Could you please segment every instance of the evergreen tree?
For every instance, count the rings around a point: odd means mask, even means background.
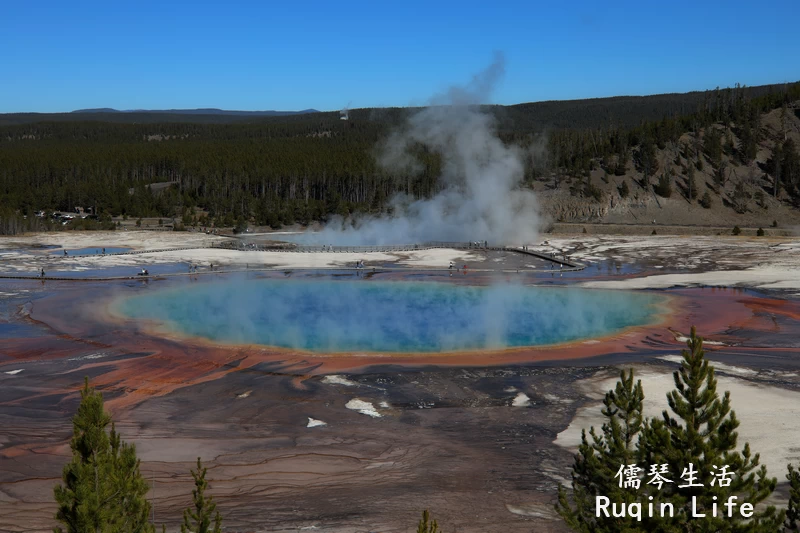
[[[639,149],[636,154],[636,163],[637,169],[643,173],[645,181],[650,177],[658,170],[659,166],[656,153],[656,147],[652,140],[648,137],[643,140]]]
[[[718,190],[725,186],[727,182],[728,177],[728,173],[727,164],[724,162],[720,162],[716,167],[714,174],[714,183],[717,189]]]
[[[668,465],[668,471],[681,478],[665,485],[659,494],[659,500],[672,502],[676,511],[674,518],[663,518],[665,529],[709,533],[726,531],[775,532],[783,520],[783,512],[778,513],[772,505],[756,511],[750,519],[736,512],[732,517],[711,515],[712,504],[727,501],[729,496],[737,496],[739,505],[745,502],[756,506],[770,496],[776,485],[776,479],[767,477],[766,466],[759,466],[759,455],[752,453],[746,442],[740,453],[737,448],[739,422],[731,408],[730,394],[726,391],[720,399],[713,367],[705,358],[701,338],[697,336],[694,326],[687,344],[689,349],[682,352],[681,368],[674,373],[675,389],[667,394],[669,409],[663,412],[662,417],[647,421],[642,436],[645,459],[648,464]],[[706,517],[693,517],[691,511],[693,506]],[[680,487],[691,483],[692,472],[695,472],[695,485]]]
[[[619,188],[619,193],[622,198],[626,198],[629,196],[630,192],[627,180],[623,180],[622,184]]]
[[[672,194],[672,190],[669,173],[665,172],[660,175],[657,184],[653,190],[660,196],[665,198],[669,198]]]
[[[711,207],[712,205],[712,200],[710,195],[708,191],[705,191],[705,192],[700,201],[698,202],[700,203],[702,207],[707,209]]]
[[[596,496],[605,496],[615,503],[631,503],[638,501],[645,488],[638,483],[634,486],[624,486],[621,468],[639,463],[642,456],[637,442],[644,423],[642,414],[644,395],[640,381],[634,382],[634,375],[631,369],[627,374],[623,371],[614,389],[605,395],[602,413],[605,419],[599,434],[594,427],[590,428],[588,436],[584,429],[578,452],[575,457],[572,475],[572,503],[563,486],[559,486],[558,501],[556,505],[556,511],[574,531],[586,532],[646,531],[634,518],[597,517],[595,512]]]
[[[205,491],[208,487],[208,483],[205,478],[207,469],[202,466],[201,460],[198,456],[196,470],[192,470],[191,473],[195,483],[195,488],[192,492],[194,507],[187,508],[184,512],[183,523],[181,526],[181,533],[220,533],[222,520],[218,511],[216,511],[216,504],[211,496],[205,498]],[[213,529],[211,526],[211,521],[213,515],[214,521]]]
[[[627,532],[776,532],[783,525],[792,532],[800,515],[800,476],[790,465],[788,478],[791,485],[789,513],[784,524],[784,512],[764,503],[776,486],[776,479],[767,477],[766,467],[759,465],[759,457],[745,444],[741,451],[737,451],[738,421],[731,407],[729,392],[719,396],[713,368],[704,357],[701,340],[693,327],[687,349],[683,351],[681,369],[674,373],[675,389],[667,394],[669,408],[659,417],[645,420],[642,415],[643,392],[639,381],[634,387],[632,371],[622,375],[614,390],[607,393],[602,411],[606,421],[599,435],[592,427],[588,436],[584,430],[572,474],[572,501],[560,486],[556,510],[573,531],[598,533]],[[657,515],[650,519],[644,512],[641,521],[627,517],[609,517],[595,512],[596,496],[605,496],[616,505],[642,502],[643,508],[650,497],[673,505],[674,517]],[[715,517],[711,511],[713,505],[720,507],[731,496],[736,496],[738,505],[749,503],[755,511],[748,517],[736,512],[730,517],[721,512]],[[625,476],[625,480],[650,479],[646,484],[632,483],[621,487],[620,465],[649,465],[650,471],[639,469],[638,478]],[[657,487],[652,481],[655,470],[667,480]],[[706,516],[693,516],[695,510]]]
[[[102,395],[89,386],[88,377],[81,392],[81,402],[73,421],[73,436],[71,441],[72,459],[64,468],[62,476],[63,484],[55,486],[54,493],[58,508],[56,519],[66,527],[53,528],[56,533],[151,533],[155,530],[147,521],[150,511],[150,504],[145,498],[148,488],[146,482],[140,473],[134,445],[123,442],[116,431],[109,415],[104,409]],[[107,431],[109,423],[112,427],[109,435]]]
[[[790,532],[800,531],[800,498],[800,471],[796,470],[791,464],[787,465],[788,471],[786,478],[789,483],[789,498],[784,525],[785,531]]]
[[[439,527],[437,522],[435,519],[431,519],[429,511],[425,510],[422,515],[417,528],[417,533],[442,533],[442,531]]]
[[[748,164],[756,158],[758,149],[758,125],[756,124],[754,128],[748,120],[744,125],[740,134],[740,142],[739,157],[743,164]]]
[[[690,165],[687,172],[687,195],[690,202],[698,197],[698,190],[695,175],[695,166]]]
[[[715,128],[710,128],[704,133],[703,144],[703,149],[714,167],[718,166],[722,160],[723,152],[721,142],[721,135]]]
[[[773,173],[773,197],[777,198],[780,189],[781,181],[782,159],[782,144],[776,141],[773,148],[772,157],[767,163],[768,172]]]
[[[617,176],[622,176],[626,174],[627,170],[627,165],[629,157],[628,150],[627,146],[623,144],[624,145],[620,145],[620,150],[619,148],[617,163],[614,170],[614,174]]]

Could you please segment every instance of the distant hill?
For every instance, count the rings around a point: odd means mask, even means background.
[[[72,111],[71,113],[116,113],[121,111],[116,110],[112,108],[94,108],[90,109],[85,109]]]
[[[118,110],[111,108],[94,108],[62,113],[14,113],[0,114],[0,126],[5,126],[49,122],[102,122],[132,124],[185,123],[216,124],[229,124],[244,123],[265,119],[285,117],[293,117],[316,114],[321,112],[313,109],[298,111],[246,111],[214,109],[158,110]]]
[[[182,109],[156,110],[145,110],[141,109],[133,110],[118,110],[111,108],[96,108],[92,109],[83,109],[73,111],[69,114],[110,113],[149,114],[184,115],[213,115],[236,116],[282,116],[315,113],[320,112],[315,109],[307,109],[299,111],[283,111],[271,110],[255,111],[225,110],[214,108]]]
[[[497,117],[499,130],[505,133],[548,131],[554,129],[611,128],[625,128],[637,126],[646,121],[654,121],[694,113],[703,105],[710,109],[719,103],[714,101],[728,89],[714,90],[639,96],[621,96],[589,99],[522,103],[513,105],[497,105],[483,106]],[[338,112],[323,112],[313,109],[297,111],[248,111],[215,109],[119,110],[109,108],[80,109],[69,113],[18,113],[0,114],[0,126],[6,126],[44,122],[102,122],[132,124],[196,123],[201,124],[234,124],[272,122],[278,121],[283,117],[291,121],[306,118],[310,120],[340,121]],[[417,108],[361,108],[350,110],[350,118],[380,123],[397,123]],[[774,84],[736,89],[742,97],[753,98],[786,90],[787,84]]]

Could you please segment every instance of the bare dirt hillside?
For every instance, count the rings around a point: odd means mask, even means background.
[[[739,154],[742,140],[736,136],[736,124],[716,124],[695,133],[685,133],[675,142],[656,149],[657,170],[647,177],[635,163],[637,154],[632,150],[623,176],[603,168],[608,162],[597,161],[589,176],[578,177],[552,176],[534,185],[542,204],[542,210],[555,227],[565,228],[567,224],[675,226],[695,225],[709,227],[731,228],[736,225],[746,228],[773,227],[775,223],[785,231],[800,224],[800,211],[790,193],[781,188],[775,196],[775,178],[771,163],[775,146],[791,139],[796,147],[800,147],[800,100],[784,109],[777,109],[760,116],[757,147],[752,161],[743,163]],[[703,149],[705,138],[716,133],[719,137],[722,148],[721,157],[715,161]],[[669,182],[669,194],[657,194],[659,179]],[[690,192],[688,185],[692,173],[696,189]],[[586,194],[587,183],[595,190],[594,194]],[[702,201],[706,193],[708,202]]]

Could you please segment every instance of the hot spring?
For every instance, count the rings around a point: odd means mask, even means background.
[[[434,352],[508,348],[554,344],[607,335],[628,327],[654,322],[666,298],[650,293],[498,284],[487,286],[467,286],[444,282],[307,280],[232,280],[182,286],[123,298],[116,303],[116,311],[129,318],[152,321],[171,333],[200,337],[223,343],[257,344],[316,352]]]

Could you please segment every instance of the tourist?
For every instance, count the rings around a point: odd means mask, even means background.
[[[64,256],[68,256],[68,253],[66,249],[64,251]]]
[[[40,274],[43,279],[45,276],[45,272],[43,268],[41,270],[41,274]]]

